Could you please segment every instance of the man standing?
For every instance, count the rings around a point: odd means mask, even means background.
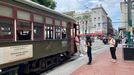
[[[86,40],[87,52],[87,53],[89,60],[88,65],[90,65],[92,61],[92,53],[91,49],[92,43],[91,39],[88,35],[86,38]]]

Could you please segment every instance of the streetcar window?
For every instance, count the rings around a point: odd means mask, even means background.
[[[55,39],[61,39],[61,27],[62,29],[61,25],[61,21],[60,20],[56,20],[54,21],[55,27]]]
[[[31,23],[27,21],[25,21],[19,20],[17,23],[17,40],[31,40]]]
[[[63,28],[62,31],[62,39],[66,39],[66,28]]]
[[[35,14],[34,15],[34,22],[41,23],[45,22],[44,21],[44,20],[43,16]]]
[[[25,30],[17,30],[17,40],[30,40],[31,38],[31,31]]]
[[[5,6],[1,5],[0,6],[0,11],[1,9],[0,14],[1,16],[12,17],[13,17],[13,9],[10,7]]]
[[[34,28],[33,32],[34,34],[34,38],[35,40],[39,40],[43,39],[44,28],[43,24],[39,23],[34,23]]]
[[[13,31],[14,33],[13,26],[13,20],[4,18],[0,18],[0,40],[3,41],[9,40],[13,40]]]
[[[60,39],[61,35],[61,27],[60,26],[56,26],[55,29],[55,39]]]
[[[66,39],[67,35],[66,36],[66,31],[67,23],[64,21],[62,21],[62,39]]]
[[[26,29],[30,30],[31,28],[31,23],[27,21],[18,21],[17,24],[17,29],[22,29],[25,30],[23,29],[27,30]]]
[[[33,29],[33,34],[34,40],[43,40],[44,38],[44,23],[43,25],[44,20],[43,16],[35,14],[32,16],[34,16],[34,20]]]
[[[53,39],[53,26],[46,26],[46,34],[45,32],[46,39]]]
[[[26,20],[30,20],[30,13],[25,11],[19,10],[17,10],[17,18],[20,19]]]
[[[53,22],[52,18],[46,17],[45,22],[46,20],[46,24],[52,25],[53,23]]]

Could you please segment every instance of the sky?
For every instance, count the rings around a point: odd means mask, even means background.
[[[121,0],[55,0],[57,4],[57,6],[55,10],[59,12],[66,12],[71,11],[82,12],[87,11],[95,7],[96,7],[96,6],[101,4],[108,14],[108,15],[112,20],[113,24],[112,22],[114,28],[117,29],[118,29],[118,28],[120,25],[120,23],[113,23],[116,22],[120,22],[121,16],[120,8],[120,4]]]

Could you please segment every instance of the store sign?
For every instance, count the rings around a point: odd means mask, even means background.
[[[30,45],[24,45],[12,46],[4,47],[0,47],[0,65],[3,64],[4,64],[17,61],[22,60],[33,57],[33,45],[29,44]]]

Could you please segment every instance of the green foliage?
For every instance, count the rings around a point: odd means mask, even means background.
[[[32,1],[40,4],[50,8],[53,9],[55,9],[56,5],[56,2],[53,0],[30,0]]]

